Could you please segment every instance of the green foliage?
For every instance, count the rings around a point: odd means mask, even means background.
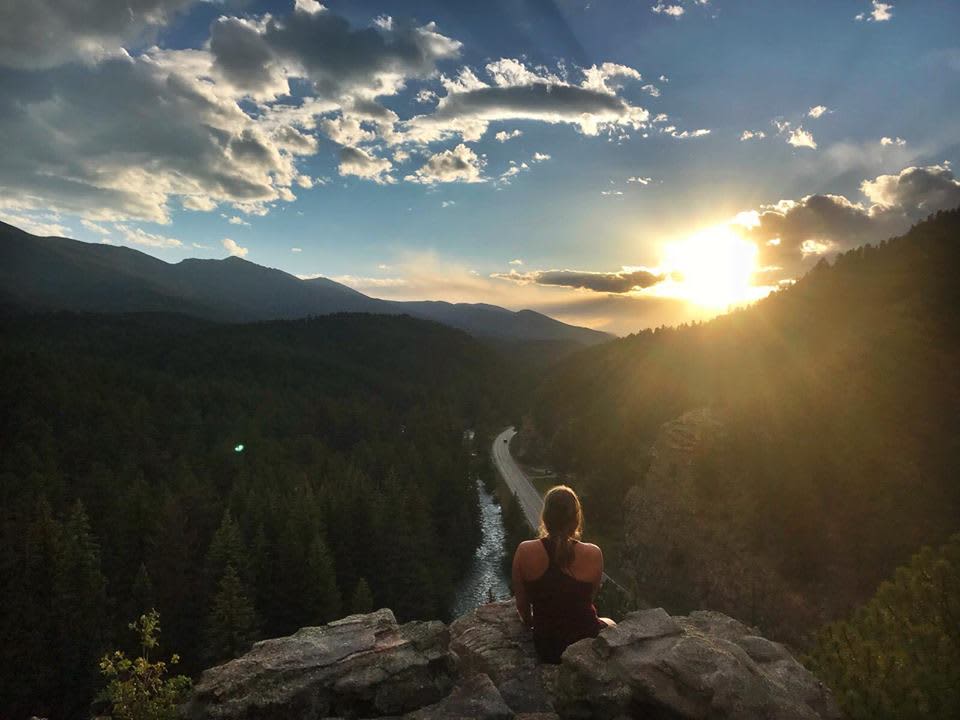
[[[358,581],[351,598],[350,611],[353,614],[361,614],[371,612],[374,608],[374,602],[371,590],[366,580],[361,577]]]
[[[344,611],[362,577],[373,595],[402,620],[442,617],[477,544],[479,523],[475,484],[462,438],[464,427],[486,428],[502,416],[495,389],[509,372],[489,350],[462,332],[406,317],[347,315],[249,325],[218,325],[170,315],[102,316],[56,314],[0,317],[0,616],[0,716],[65,718],[85,711],[96,683],[95,661],[126,629],[119,620],[155,606],[164,618],[164,642],[183,654],[182,671],[195,674],[213,657],[229,657],[250,641],[331,620]]]
[[[213,598],[211,612],[207,620],[205,651],[207,662],[216,663],[234,658],[247,651],[256,636],[257,622],[254,607],[247,594],[239,575],[232,564],[228,564],[219,581],[217,591]]]
[[[960,717],[960,537],[958,533],[937,551],[925,546],[907,566],[898,568],[893,579],[882,584],[873,599],[855,612],[850,619],[828,625],[819,631],[806,664],[832,688],[846,715],[852,720],[881,720]]]
[[[177,716],[176,705],[184,699],[191,686],[190,678],[182,675],[168,676],[168,667],[179,663],[178,655],[173,654],[168,662],[150,660],[150,653],[158,647],[160,629],[159,614],[153,609],[128,626],[139,635],[141,648],[139,656],[131,660],[123,651],[117,651],[102,657],[99,664],[100,672],[109,681],[101,697],[110,704],[108,715],[117,720],[175,720]]]

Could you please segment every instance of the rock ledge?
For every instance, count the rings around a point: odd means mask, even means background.
[[[351,616],[321,627],[304,628],[291,636],[259,642],[245,656],[206,671],[182,711],[184,719],[293,720],[388,717],[421,720],[474,717],[483,720],[556,720],[560,718],[755,719],[836,720],[841,716],[828,690],[794,659],[787,649],[758,635],[756,631],[718,612],[697,612],[685,617],[672,617],[661,609],[632,612],[619,625],[569,647],[558,667],[538,663],[528,631],[520,624],[510,600],[482,606],[446,627],[440,622],[411,622],[399,626],[390,610]]]

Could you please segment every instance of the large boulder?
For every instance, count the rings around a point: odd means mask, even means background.
[[[349,718],[400,715],[441,701],[455,685],[456,659],[448,650],[449,636],[445,625],[438,621],[398,624],[391,610],[385,609],[364,615],[353,615],[320,627],[305,627],[290,636],[257,642],[246,655],[204,672],[189,702],[181,710],[188,719],[227,718],[238,720],[311,720],[334,716]]]
[[[602,631],[597,638],[579,641],[563,654],[554,703],[561,718],[638,718],[716,720],[730,718],[742,720],[798,720],[833,719],[842,717],[828,690],[782,646],[761,637],[753,630],[723,614],[712,612],[694,612],[688,617],[670,617],[662,608],[631,613],[615,627]]]
[[[552,712],[552,686],[556,677],[557,667],[539,664],[530,633],[520,622],[513,599],[481,606],[453,622],[450,627],[451,649],[459,658],[461,674],[466,677],[475,674],[485,674],[490,678],[509,707],[516,713]]]

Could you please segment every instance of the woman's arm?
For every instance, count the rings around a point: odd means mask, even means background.
[[[521,620],[526,627],[532,627],[532,617],[531,608],[524,581],[522,564],[520,559],[522,543],[517,549],[514,556],[512,566],[512,587],[515,599],[517,610]]]
[[[593,598],[595,599],[601,587],[604,569],[604,563],[602,551],[598,546],[594,545],[592,546],[595,550],[595,563],[593,585]]]

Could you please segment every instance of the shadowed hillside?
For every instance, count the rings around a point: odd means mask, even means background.
[[[247,325],[221,325],[170,314],[91,316],[63,314],[0,317],[0,574],[4,581],[0,615],[0,716],[79,717],[93,695],[99,653],[125,639],[125,624],[153,606],[161,612],[165,641],[183,656],[188,673],[247,649],[251,640],[290,632],[358,610],[389,606],[403,619],[444,617],[456,582],[470,564],[480,533],[474,471],[462,438],[464,428],[490,428],[514,412],[496,398],[512,396],[509,371],[489,349],[463,332],[408,317],[345,315]]]
[[[541,384],[527,430],[531,452],[539,452],[560,469],[573,472],[595,526],[615,526],[629,530],[632,539],[620,552],[634,567],[642,596],[681,609],[709,605],[748,619],[760,620],[795,639],[825,619],[835,618],[871,595],[879,582],[923,544],[941,542],[960,525],[960,490],[955,469],[960,458],[960,284],[960,211],[943,212],[877,247],[866,246],[840,255],[832,265],[824,262],[791,287],[751,307],[700,325],[648,331],[576,354],[556,368]],[[682,461],[667,463],[649,453],[663,425],[689,411],[708,408],[710,432],[701,432],[686,421],[669,431],[689,450]],[[623,501],[632,486],[635,498],[656,498],[647,527],[630,514],[639,507]],[[723,557],[743,560],[727,566]]]

